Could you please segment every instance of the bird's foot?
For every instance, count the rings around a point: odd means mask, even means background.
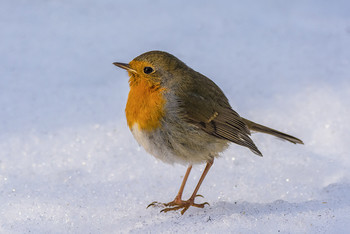
[[[198,204],[193,201],[194,200],[188,199],[190,200],[184,201],[183,200],[179,203],[176,203],[172,202],[165,204],[164,205],[168,207],[161,210],[160,212],[163,212],[174,211],[182,209],[181,212],[182,215],[188,210],[190,206],[193,206],[199,208],[204,208],[205,205],[209,205],[209,203],[207,202]]]
[[[175,198],[172,202],[166,203],[153,202],[147,206],[147,208],[151,206],[161,206],[168,207],[163,209],[159,212],[163,212],[174,211],[182,209],[181,212],[182,215],[188,210],[190,206],[193,206],[199,208],[204,208],[205,205],[209,205],[209,203],[208,202],[197,204],[198,203],[194,203],[194,198],[198,196],[203,197],[202,195],[197,195],[193,198],[190,198],[190,199],[186,201],[179,199]]]

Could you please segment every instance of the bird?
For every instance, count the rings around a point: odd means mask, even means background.
[[[128,63],[114,62],[115,66],[124,69],[128,72],[130,89],[127,100],[125,111],[128,126],[137,142],[150,154],[165,163],[186,165],[187,169],[179,190],[173,201],[167,203],[153,202],[147,207],[159,205],[163,206],[162,212],[181,210],[182,215],[191,207],[203,208],[210,203],[195,203],[195,198],[202,195],[196,194],[214,161],[223,151],[227,149],[231,142],[247,148],[257,155],[262,157],[262,154],[250,137],[252,132],[266,133],[295,144],[303,144],[302,140],[292,136],[254,122],[240,116],[230,105],[228,99],[220,88],[210,79],[191,68],[175,56],[167,52],[154,50],[141,54]],[[206,163],[205,168],[192,194],[188,200],[183,200],[182,197],[185,186],[193,165]]]

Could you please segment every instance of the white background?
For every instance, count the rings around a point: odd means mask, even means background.
[[[0,8],[0,233],[91,233],[149,232],[270,233],[287,232],[320,233],[347,233],[350,228],[350,1],[175,1],[85,1],[23,0],[9,1],[1,0]],[[126,72],[113,66],[112,62],[128,62],[141,53],[154,49],[168,51],[196,70],[213,79],[225,92],[235,110],[242,116],[301,138],[306,145],[294,145],[263,134],[253,135],[253,139],[264,155],[262,159],[244,148],[233,145],[215,162],[199,192],[206,198],[198,198],[198,202],[207,201],[211,204],[203,209],[191,208],[182,216],[177,212],[159,213],[160,208],[145,208],[152,201],[170,202],[176,194],[187,167],[179,165],[167,165],[155,159],[138,146],[127,127],[124,112],[128,91],[128,78]],[[189,197],[205,165],[195,166],[189,179],[184,196]]]

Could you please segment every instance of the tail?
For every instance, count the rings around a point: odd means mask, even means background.
[[[268,134],[272,135],[295,144],[305,144],[301,140],[297,138],[292,136],[278,131],[267,127],[256,123],[251,121],[244,118],[241,119],[246,123],[246,124],[250,130]]]

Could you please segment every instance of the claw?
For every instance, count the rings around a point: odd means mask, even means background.
[[[194,197],[200,197],[204,198],[204,196],[199,194],[198,194]]]
[[[156,201],[155,201],[151,203],[145,208],[147,209],[152,206],[158,206],[162,203],[160,203]]]

